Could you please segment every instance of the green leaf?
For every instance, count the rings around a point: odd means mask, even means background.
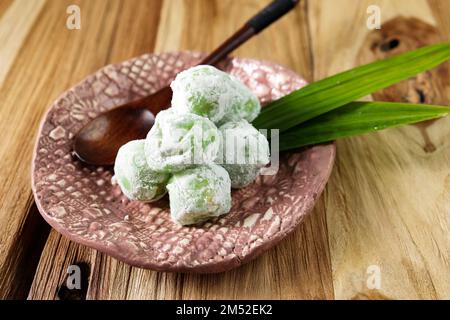
[[[280,136],[280,151],[283,151],[309,145],[333,140],[343,137],[362,134],[388,128],[446,116],[450,114],[450,108],[446,107],[420,104],[395,103],[387,102],[353,102],[315,118],[305,122],[287,131],[283,132]]]
[[[406,53],[358,67],[313,83],[293,92],[286,96],[269,104],[253,122],[254,126],[260,129],[278,129],[282,132],[299,124],[327,112],[403,80],[434,67],[450,58],[450,43],[445,43],[420,48]]]

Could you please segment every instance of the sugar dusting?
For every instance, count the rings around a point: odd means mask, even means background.
[[[179,73],[171,85],[173,91],[172,108],[177,111],[182,113],[191,112],[195,113],[202,112],[201,115],[206,116],[215,123],[242,118],[251,121],[257,116],[260,110],[260,105],[258,100],[254,94],[241,82],[235,77],[219,70],[211,66],[200,65]],[[207,105],[207,110],[200,108],[202,104]]]

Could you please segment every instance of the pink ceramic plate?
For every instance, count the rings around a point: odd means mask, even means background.
[[[322,191],[331,172],[335,155],[335,144],[319,145],[280,156],[280,171],[274,176],[262,176],[253,184],[243,189],[233,192],[233,204],[230,214],[198,226],[183,227],[171,221],[167,198],[152,204],[129,201],[122,196],[119,188],[110,183],[112,172],[110,168],[85,166],[75,159],[71,152],[72,139],[75,133],[99,113],[154,91],[170,82],[178,72],[198,62],[202,55],[197,53],[166,53],[162,54],[147,54],[116,65],[106,66],[61,95],[53,104],[43,120],[34,152],[32,179],[32,186],[37,205],[42,215],[51,226],[72,240],[104,252],[135,266],[165,271],[200,272],[221,272],[238,266],[257,256],[277,243],[293,230],[313,207],[316,199]],[[233,58],[226,62],[226,70],[239,78],[258,95],[262,102],[276,99],[307,83],[292,71],[272,63],[248,59]]]

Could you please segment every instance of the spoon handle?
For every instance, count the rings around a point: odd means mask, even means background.
[[[228,55],[231,52],[245,42],[250,38],[261,31],[280,18],[296,6],[299,0],[275,0],[268,5],[259,12],[246,23],[220,46],[204,59],[200,64],[215,65]]]
[[[226,57],[231,52],[253,36],[258,33],[281,17],[295,7],[299,0],[275,0],[254,16],[220,46],[198,64],[216,65]],[[134,107],[145,108],[152,112],[155,116],[160,111],[167,108],[170,104],[172,93],[170,86],[166,86],[153,94],[131,102],[124,106],[129,107]]]
[[[99,165],[108,165],[113,164],[119,148],[128,141],[145,138],[154,121],[154,116],[171,105],[172,91],[169,85],[152,94],[119,106],[96,118],[83,127],[74,139],[73,148],[79,159],[87,163]],[[205,64],[216,65],[232,51],[253,36],[261,31],[293,8],[300,0],[275,0],[252,18],[241,28],[200,63]]]
[[[280,18],[292,9],[298,4],[300,0],[275,0],[258,13],[252,18],[247,23],[258,33]]]

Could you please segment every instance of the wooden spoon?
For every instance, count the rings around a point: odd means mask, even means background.
[[[144,139],[154,123],[154,116],[160,111],[169,107],[172,95],[171,87],[167,86],[153,94],[117,107],[98,116],[82,128],[75,137],[73,147],[75,153],[79,159],[89,164],[98,165],[112,165],[120,147],[131,140]],[[203,60],[199,64],[216,65],[231,52],[254,35],[258,33],[289,11],[297,4],[299,0],[275,0],[252,18],[242,27],[219,47]]]

